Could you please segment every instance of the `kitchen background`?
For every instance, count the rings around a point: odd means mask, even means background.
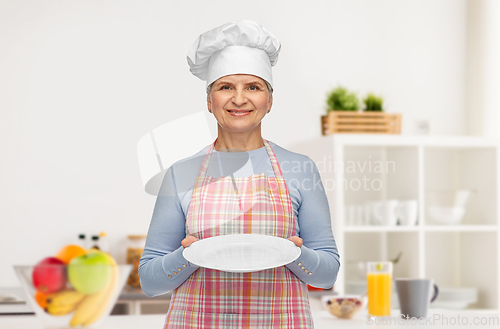
[[[390,0],[252,1],[118,1],[0,0],[0,149],[0,244],[0,287],[19,286],[12,264],[33,264],[42,258],[53,254],[63,245],[76,242],[79,233],[94,234],[106,231],[111,252],[121,262],[125,261],[127,235],[147,233],[155,198],[144,192],[137,157],[137,143],[141,137],[162,124],[206,108],[205,84],[190,74],[186,61],[186,53],[200,33],[229,21],[251,18],[274,33],[282,43],[280,58],[274,70],[275,87],[273,111],[263,121],[263,137],[293,151],[299,143],[321,137],[320,116],[324,114],[326,93],[340,84],[362,95],[372,91],[384,97],[387,112],[402,113],[402,135],[415,135],[417,122],[428,121],[431,136],[450,135],[498,136],[500,94],[498,75],[500,6],[496,0]],[[216,121],[207,114],[214,136]],[[184,139],[193,138],[196,132],[186,132]]]

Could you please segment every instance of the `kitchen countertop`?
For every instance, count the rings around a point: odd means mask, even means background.
[[[34,314],[34,311],[29,303],[25,302],[26,298],[24,291],[21,287],[0,287],[0,316],[7,315],[27,315]],[[120,301],[142,301],[165,300],[170,300],[171,296],[171,292],[160,296],[152,297],[147,297],[140,288],[132,288],[127,286],[123,288],[118,299]],[[6,296],[13,297],[15,301],[4,302],[1,298]]]
[[[459,324],[455,322],[460,321],[460,328],[499,328],[500,313],[496,311],[464,310],[450,310],[430,309],[426,324],[418,324],[413,319],[413,325],[411,320],[400,320],[398,325],[396,318],[399,310],[393,310],[393,324],[377,324],[368,322],[366,318],[367,310],[357,315],[354,319],[348,320],[337,319],[327,312],[321,304],[320,298],[316,297],[311,297],[310,302],[316,329],[347,328],[370,328],[374,327],[387,328],[454,328]],[[101,328],[105,329],[163,329],[164,315],[121,315],[108,317]],[[0,317],[0,328],[17,329],[43,329],[34,315],[5,315]],[[474,321],[496,321],[496,324],[484,325],[479,324],[473,325]],[[447,319],[449,325],[444,325],[445,318]],[[456,325],[451,325],[454,321]]]

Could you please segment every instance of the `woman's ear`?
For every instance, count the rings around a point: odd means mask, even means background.
[[[267,113],[269,113],[271,109],[273,102],[273,94],[271,93],[269,94],[268,103],[268,108]]]
[[[211,93],[207,93],[207,107],[209,112],[212,113],[212,104],[210,94]]]

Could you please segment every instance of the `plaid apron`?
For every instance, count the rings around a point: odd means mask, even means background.
[[[200,267],[181,285],[174,291],[166,317],[165,328],[295,328],[300,329],[313,328],[313,321],[310,309],[306,284],[300,281],[285,265],[277,268],[247,273],[234,273],[215,270]],[[268,177],[263,173],[245,177],[226,176],[215,178],[206,175],[207,170],[216,139],[211,145],[204,159],[194,187],[186,221],[186,233],[200,239],[229,234],[261,234],[288,238],[295,235],[296,230],[292,202],[276,157],[267,140],[263,140],[276,177]]]

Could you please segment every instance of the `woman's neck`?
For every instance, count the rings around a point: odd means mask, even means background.
[[[226,132],[220,129],[219,129],[217,138],[216,142],[214,146],[215,150],[222,152],[243,152],[258,149],[264,146],[263,140],[261,135],[260,130],[250,134],[237,134]]]

